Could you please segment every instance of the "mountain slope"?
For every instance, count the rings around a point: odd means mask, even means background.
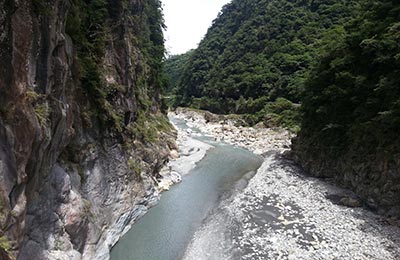
[[[293,150],[297,161],[311,174],[323,177],[332,177],[342,184],[353,189],[372,208],[388,214],[400,216],[400,150],[399,129],[400,123],[400,98],[399,28],[400,6],[398,1],[383,0],[339,1],[292,1],[257,0],[235,1],[225,6],[192,56],[178,84],[176,104],[206,109],[220,113],[233,113],[246,114],[245,118],[252,124],[263,121],[266,126],[282,125],[296,130],[295,122],[301,119],[301,130],[293,145]],[[292,103],[301,103],[301,112],[298,106]]]
[[[180,79],[180,76],[182,72],[187,64],[194,50],[191,50],[186,53],[177,55],[173,55],[167,58],[164,62],[164,68],[165,74],[167,78],[167,85],[166,92],[169,94],[173,94],[174,91],[176,91],[176,88]]]
[[[267,0],[235,0],[223,7],[222,11],[209,30],[199,46],[194,52],[188,65],[183,72],[177,92],[177,104],[194,106],[220,113],[246,113],[256,115],[255,121],[261,120],[268,111],[267,105],[280,97],[296,103],[300,101],[300,96],[306,76],[317,54],[323,32],[336,25],[340,25],[344,23],[354,8],[353,1],[307,1],[293,0],[289,1]]]

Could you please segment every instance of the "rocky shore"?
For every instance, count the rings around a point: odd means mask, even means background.
[[[184,259],[208,260],[217,258],[222,260],[241,259],[332,259],[375,259],[400,259],[400,230],[396,223],[361,207],[360,201],[351,191],[343,189],[316,178],[306,176],[303,172],[281,154],[289,149],[293,134],[281,129],[252,128],[237,126],[237,121],[203,112],[184,109],[177,109],[172,116],[185,120],[188,125],[215,139],[246,148],[265,157],[265,161],[256,174],[249,182],[247,187],[221,202],[217,210],[205,222],[201,229],[197,231],[186,252]]]
[[[158,184],[158,188],[160,192],[167,190],[173,185],[180,182],[182,178],[182,176],[188,174],[205,155],[208,149],[212,148],[212,146],[191,137],[190,132],[175,126],[177,133],[177,137],[176,141],[177,145],[177,150],[172,150],[170,154],[170,160],[166,166],[160,171],[160,178],[157,179]],[[169,115],[171,118],[172,114]]]
[[[193,138],[192,128],[197,129],[205,135],[213,138],[217,141],[221,141],[248,149],[256,154],[262,154],[268,151],[273,150],[282,152],[287,151],[290,147],[290,140],[294,135],[288,131],[283,129],[274,129],[259,127],[256,128],[239,126],[237,120],[218,115],[205,111],[197,111],[185,108],[180,108],[169,113],[169,118],[176,118],[184,121],[190,128],[184,129],[175,126],[177,133],[177,150],[172,150],[170,154],[170,161],[161,171],[158,180],[157,178],[159,192],[167,190],[173,185],[180,182],[183,176],[195,167],[197,162],[201,160],[212,146]]]
[[[216,140],[239,146],[247,149],[257,154],[263,154],[272,150],[282,152],[290,150],[291,140],[294,136],[294,134],[284,129],[278,128],[266,128],[262,126],[248,127],[241,126],[241,120],[233,117],[217,115],[204,111],[197,111],[185,108],[178,108],[176,111],[172,112],[176,118],[179,118],[186,121],[189,126],[198,129],[205,134],[211,136]]]

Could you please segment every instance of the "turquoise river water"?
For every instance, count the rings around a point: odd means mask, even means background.
[[[178,260],[182,258],[188,245],[197,229],[201,226],[202,222],[213,212],[221,198],[228,196],[237,188],[245,185],[250,172],[254,172],[261,166],[262,158],[246,150],[222,143],[213,142],[204,137],[198,137],[202,141],[211,143],[214,147],[207,151],[206,155],[189,174],[183,177],[183,181],[162,194],[159,204],[153,208],[133,225],[132,229],[123,237],[111,251],[111,260]],[[174,121],[180,127],[185,127],[182,122]]]

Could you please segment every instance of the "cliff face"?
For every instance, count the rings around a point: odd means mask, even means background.
[[[293,142],[294,160],[305,169],[305,171],[317,177],[327,178],[331,178],[340,184],[353,190],[359,196],[366,206],[373,210],[390,217],[400,217],[400,158],[398,153],[383,153],[378,149],[373,148],[366,137],[364,144],[355,144],[351,148],[340,153],[333,155],[331,150],[325,146],[318,144],[315,138],[311,138],[308,136],[299,135]]]
[[[109,249],[128,226],[150,206],[157,201],[158,195],[155,185],[158,171],[168,159],[169,150],[173,145],[174,135],[160,106],[160,66],[163,53],[160,6],[158,1],[124,0],[109,1],[101,0],[84,1],[42,0],[27,1],[1,0],[0,5],[0,117],[0,254],[7,248],[10,256],[20,259],[107,259]]]

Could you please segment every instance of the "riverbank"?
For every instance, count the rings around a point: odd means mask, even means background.
[[[249,127],[240,126],[241,120],[233,117],[216,115],[205,111],[198,111],[186,108],[178,108],[175,112],[169,112],[175,116],[175,117],[186,121],[189,126],[199,129],[203,133],[212,137],[217,141],[222,141],[234,145],[245,148],[257,154],[261,155],[272,150],[277,151],[281,153],[290,149],[291,144],[291,140],[295,135],[287,130],[280,128],[266,128],[261,126]]]
[[[204,221],[218,205],[222,197],[237,187],[238,182],[243,183],[243,176],[250,177],[262,164],[263,158],[254,154],[247,150],[220,142],[216,142],[211,138],[206,137],[196,129],[188,128],[185,122],[171,117],[171,122],[177,125],[181,136],[178,140],[178,150],[171,153],[174,158],[180,153],[178,158],[172,159],[166,170],[167,172],[183,174],[183,181],[177,185],[172,186],[169,191],[163,193],[156,207],[149,210],[144,217],[137,221],[130,231],[121,239],[111,252],[111,260],[147,259],[158,260],[173,260],[182,259],[185,250],[195,232],[199,229]],[[205,147],[202,142],[210,144],[210,146]],[[208,149],[204,154],[204,147]],[[184,174],[190,170],[190,174]],[[176,165],[184,167],[176,167]]]
[[[170,154],[170,160],[166,166],[159,172],[160,176],[157,180],[158,184],[158,188],[160,192],[168,190],[173,185],[177,183],[181,182],[183,176],[189,173],[196,165],[206,154],[207,150],[213,147],[212,146],[204,142],[194,139],[191,135],[191,129],[185,129],[174,124],[172,118],[172,114],[169,114],[170,121],[174,126],[177,132],[177,137],[176,142],[177,146],[177,150],[172,150]]]
[[[183,176],[190,172],[205,155],[208,149],[213,147],[209,144],[205,143],[193,138],[193,133],[191,129],[197,129],[206,136],[212,137],[216,141],[220,141],[247,149],[258,155],[262,155],[269,151],[273,150],[282,153],[290,149],[291,139],[295,135],[284,129],[279,128],[273,129],[260,127],[259,128],[238,126],[238,120],[224,116],[216,115],[206,111],[198,111],[187,108],[179,108],[169,113],[170,122],[173,124],[173,118],[184,121],[189,128],[174,126],[177,132],[177,150],[172,150],[170,156],[170,161],[160,172],[160,177],[156,180],[158,183],[158,188],[160,192],[167,190],[174,184],[181,182]]]
[[[326,197],[330,195],[342,196],[346,191],[317,179],[304,176],[298,168],[277,153],[270,153],[256,174],[250,181],[246,188],[221,202],[215,214],[209,217],[200,230],[196,234],[186,252],[184,260],[208,260],[212,259],[229,260],[243,260],[286,259],[306,260],[310,259],[321,260],[391,260],[400,259],[400,231],[398,227],[390,225],[386,219],[362,208],[351,208],[336,204]]]
[[[264,156],[265,161],[244,189],[223,200],[213,214],[208,217],[201,228],[197,231],[186,252],[184,259],[208,260],[213,259],[227,260],[236,259],[319,259],[323,260],[330,259],[371,259],[393,260],[400,259],[400,229],[392,221],[360,207],[361,204],[353,193],[315,178],[305,176],[302,171],[281,155],[289,149],[292,134],[284,130],[278,129],[249,128],[237,126],[235,120],[186,109],[180,109],[174,112],[175,117],[185,120],[188,124],[215,139],[243,147]]]

